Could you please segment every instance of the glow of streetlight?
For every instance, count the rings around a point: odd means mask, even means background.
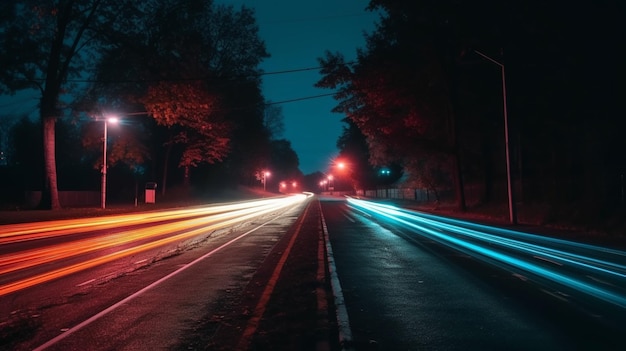
[[[334,184],[333,179],[334,181],[334,177],[332,174],[327,176],[328,182],[328,187],[327,187],[330,192],[331,190],[331,195],[334,188]]]

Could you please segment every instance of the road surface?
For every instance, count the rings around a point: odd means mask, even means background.
[[[626,329],[623,323],[626,315],[625,296],[626,253],[619,251],[615,257],[618,262],[609,276],[602,272],[573,271],[576,267],[555,265],[557,257],[548,262],[535,252],[528,263],[512,248],[511,241],[506,241],[507,249],[499,252],[495,239],[481,247],[476,236],[469,239],[462,235],[484,235],[467,230],[454,232],[456,227],[440,222],[428,223],[422,218],[420,222],[381,207],[368,208],[368,204],[349,203],[343,199],[322,199],[322,211],[334,259],[340,300],[345,301],[345,315],[339,313],[340,325],[344,325],[343,344],[356,349],[405,350],[543,350],[614,349]],[[581,301],[564,286],[558,289],[541,279],[534,279],[533,271],[523,272],[498,262],[495,258],[501,258],[508,264],[522,262],[524,267],[546,270],[538,262],[551,266],[549,273],[558,274],[571,270],[575,280],[581,277],[610,287],[616,294],[618,300],[598,301],[589,297],[581,312]],[[477,255],[467,248],[479,250]],[[604,317],[618,319],[606,321]]]
[[[86,220],[3,226],[0,286],[0,310],[2,317],[3,348],[17,350],[146,350],[180,348],[197,341],[187,339],[203,321],[222,309],[225,301],[239,299],[243,290],[276,245],[294,224],[310,202],[308,198],[302,196],[238,203],[231,208],[194,208],[192,213],[162,212],[125,216],[106,217]]]
[[[266,203],[243,202],[231,207],[192,208],[189,212],[164,212],[55,223],[33,224],[0,228],[0,334],[3,350],[179,350],[196,349],[229,350],[269,349],[300,350],[531,350],[614,349],[626,330],[624,269],[626,253],[618,250],[601,250],[495,228],[427,216],[342,197],[323,196],[270,206]]]

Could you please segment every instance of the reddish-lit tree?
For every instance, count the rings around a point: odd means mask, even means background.
[[[163,173],[160,189],[164,193],[167,186],[169,160],[175,157],[179,167],[184,169],[184,181],[189,182],[190,169],[202,164],[219,162],[232,153],[252,154],[256,149],[234,145],[256,141],[255,135],[245,134],[240,131],[259,133],[263,130],[259,74],[258,65],[263,58],[268,56],[263,42],[258,38],[258,28],[252,11],[244,7],[236,11],[232,6],[215,5],[212,1],[193,0],[184,2],[169,0],[145,2],[151,4],[142,6],[143,19],[138,27],[122,36],[121,45],[113,46],[103,53],[103,60],[96,74],[96,83],[90,92],[92,101],[100,103],[104,100],[110,105],[141,106],[160,126],[158,134],[162,136],[161,144],[164,148]]]
[[[409,182],[435,189],[443,184],[456,183],[458,192],[462,194],[462,185],[457,181],[460,177],[455,142],[454,118],[447,86],[440,66],[426,47],[418,48],[388,45],[380,36],[369,37],[368,52],[359,51],[358,62],[352,64],[346,63],[341,55],[328,53],[321,61],[324,76],[317,86],[334,89],[340,88],[336,97],[340,102],[334,111],[344,113],[357,125],[368,141],[371,163],[377,167],[397,163],[401,164],[409,175]],[[444,164],[448,172],[428,172],[424,168],[433,167],[440,168]],[[462,195],[458,197],[460,207],[465,207]],[[417,65],[414,61],[416,57],[422,60]],[[426,181],[425,176],[431,174]]]
[[[215,112],[217,98],[209,92],[202,82],[187,82],[183,83],[171,82],[160,82],[149,87],[146,95],[141,99],[148,113],[161,125],[169,127],[176,126],[170,142],[184,144],[184,150],[178,166],[185,168],[185,185],[189,185],[189,169],[203,162],[212,163],[222,160],[229,153],[230,131],[230,125],[221,119],[219,114]]]

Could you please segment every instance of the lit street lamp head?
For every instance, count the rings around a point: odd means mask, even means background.
[[[262,176],[263,190],[266,191],[267,176],[268,178],[271,174],[270,171],[265,170],[262,172],[263,178]]]

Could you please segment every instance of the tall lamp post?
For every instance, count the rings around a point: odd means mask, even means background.
[[[509,130],[508,125],[507,104],[506,93],[505,70],[505,66],[501,63],[486,55],[474,49],[474,52],[489,61],[497,65],[501,68],[503,101],[504,124],[505,140],[506,169],[507,171],[507,179],[508,201],[510,222],[515,225],[517,222],[515,207],[514,203],[512,187],[509,142]]]
[[[266,185],[267,177],[270,176],[271,173],[268,171],[264,170],[263,173],[263,190],[266,191]]]
[[[326,188],[327,180],[321,180],[319,183],[320,187],[323,193],[325,190],[326,192]]]
[[[109,122],[113,123],[117,123],[118,119],[114,117],[104,118],[104,126],[103,149],[103,164],[102,173],[101,196],[101,208],[104,209],[106,208],[106,187],[107,179],[106,181],[107,173],[107,127]]]
[[[327,180],[328,178],[328,189],[331,193],[331,196],[334,189],[334,177],[331,173],[331,175],[328,175]]]

